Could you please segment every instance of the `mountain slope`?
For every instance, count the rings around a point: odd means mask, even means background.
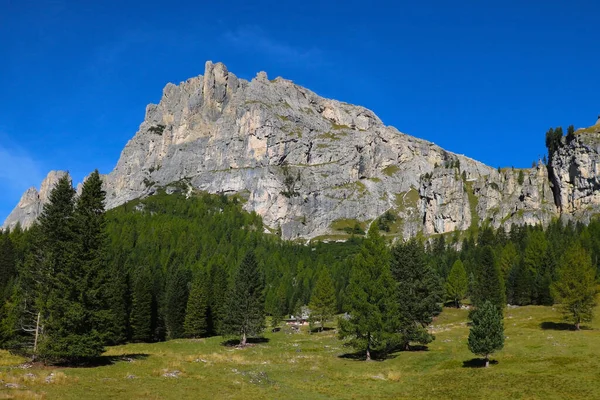
[[[105,177],[108,209],[151,193],[176,181],[207,192],[242,193],[247,197],[246,209],[258,212],[271,230],[280,230],[283,238],[339,237],[359,222],[364,227],[387,211],[395,217],[390,233],[407,237],[422,232],[427,235],[467,229],[487,221],[494,227],[528,223],[546,223],[559,214],[545,166],[521,170],[505,169],[499,171],[469,158],[446,151],[432,143],[403,134],[393,127],[385,126],[373,112],[362,107],[324,98],[281,77],[271,81],[263,71],[249,82],[231,74],[223,64],[206,62],[205,74],[176,85],[168,84],[158,105],[148,104],[145,118],[136,134],[125,147],[115,169]],[[12,213],[4,227],[13,226],[19,219],[25,226],[29,222]]]

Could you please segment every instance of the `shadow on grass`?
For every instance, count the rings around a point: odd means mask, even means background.
[[[366,353],[361,351],[358,352],[350,353],[346,353],[338,356],[338,358],[351,360],[356,361],[366,361]],[[371,352],[371,361],[383,361],[389,359],[393,359],[397,357],[397,355],[391,353]]]
[[[540,323],[540,328],[544,330],[557,330],[562,331],[571,330],[575,330],[575,329],[574,325],[566,323],[559,323],[547,321]]]
[[[317,333],[331,331],[335,330],[337,328],[329,327],[324,327],[322,328],[313,328],[311,331],[311,333]]]
[[[267,343],[271,340],[270,339],[262,337],[258,337],[260,338],[248,338],[247,341],[247,346],[250,345],[254,345],[263,343]],[[224,341],[220,344],[226,347],[235,347],[240,346],[241,341],[239,340],[241,339],[231,339]]]
[[[106,366],[112,365],[121,362],[133,362],[137,360],[143,360],[149,357],[149,354],[138,353],[133,354],[126,354],[120,355],[102,356],[95,358],[88,359],[84,359],[79,361],[64,363],[56,363],[51,365],[62,367],[91,368]]]
[[[479,358],[473,358],[473,359],[466,361],[463,362],[463,368],[485,368],[485,359]],[[498,364],[498,360],[491,360],[489,361],[490,365],[494,365]]]

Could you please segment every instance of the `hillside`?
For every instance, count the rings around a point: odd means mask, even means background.
[[[388,211],[395,219],[388,234],[405,237],[461,231],[484,224],[509,229],[512,224],[548,224],[552,218],[562,214],[587,221],[598,207],[596,163],[599,149],[589,143],[597,141],[598,129],[585,130],[559,152],[551,174],[543,164],[530,169],[494,169],[467,157],[449,152],[432,143],[404,134],[382,122],[373,112],[362,107],[324,98],[283,78],[269,80],[263,71],[249,82],[238,78],[222,64],[207,62],[204,74],[176,85],[168,84],[158,105],[148,104],[145,118],[138,131],[125,147],[114,170],[104,178],[108,209],[147,195],[173,182],[182,182],[192,188],[213,193],[240,193],[246,198],[245,209],[259,213],[270,231],[281,230],[283,239],[342,238],[349,236],[345,230],[357,224],[363,228]],[[53,171],[44,182],[40,191],[31,188],[4,223],[5,228],[13,227],[19,222],[26,228],[36,219],[45,200],[45,188],[55,181],[57,173]],[[552,185],[549,176],[557,177]]]

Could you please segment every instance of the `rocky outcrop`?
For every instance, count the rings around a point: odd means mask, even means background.
[[[42,212],[44,204],[48,201],[50,193],[56,184],[63,177],[68,173],[64,171],[51,171],[42,182],[39,191],[34,187],[29,188],[23,195],[15,208],[4,222],[3,229],[14,229],[19,222],[21,227],[25,229],[29,228],[36,220]]]
[[[600,212],[600,123],[597,122],[594,126],[576,131],[574,138],[568,143],[564,137],[561,145],[552,157],[550,164],[555,185],[555,194],[559,208],[564,216],[585,222]]]
[[[269,79],[263,71],[250,81],[239,79],[222,64],[207,62],[204,74],[176,85],[168,83],[158,104],[147,105],[145,118],[138,131],[125,147],[114,170],[104,178],[108,209],[155,192],[177,181],[198,190],[214,193],[241,193],[247,200],[244,207],[261,215],[266,225],[288,239],[342,236],[347,225],[362,223],[364,227],[386,212],[395,217],[389,234],[408,237],[421,232],[427,235],[462,230],[484,222],[509,229],[512,224],[545,224],[558,214],[545,165],[523,170],[506,169],[497,170],[464,156],[451,153],[432,143],[409,136],[383,123],[375,114],[366,108],[324,98],[283,78]],[[596,201],[595,181],[590,150],[582,148],[575,164],[583,166],[575,178],[570,175],[572,160],[565,154],[565,166],[557,169],[561,195],[576,208]],[[13,224],[25,215],[18,206],[6,223]],[[24,203],[35,203],[35,192],[24,195]]]

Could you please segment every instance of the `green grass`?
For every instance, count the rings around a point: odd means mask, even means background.
[[[386,167],[381,171],[386,175],[390,177],[394,175],[400,170],[399,166],[395,165],[390,165]]]
[[[355,219],[339,219],[334,221],[333,221],[330,226],[331,229],[338,231],[345,231],[346,229],[350,229],[354,228],[357,223],[364,231],[366,228],[366,224],[365,222],[361,222]]]
[[[105,355],[113,358],[113,364],[90,368],[53,368],[35,367],[25,370],[7,366],[18,364],[21,360],[4,352],[0,354],[0,377],[4,382],[22,385],[21,389],[0,389],[0,398],[93,399],[117,398],[122,399],[328,399],[555,399],[600,398],[600,326],[597,322],[581,332],[566,330],[542,329],[543,323],[552,327],[560,322],[560,315],[551,307],[532,306],[505,310],[505,348],[491,358],[499,362],[487,369],[464,367],[464,363],[474,358],[466,346],[468,331],[466,310],[446,309],[432,325],[436,338],[427,351],[401,352],[384,361],[365,362],[339,357],[348,351],[331,331],[310,335],[305,331],[299,334],[267,333],[268,342],[241,349],[221,346],[222,339],[218,337],[201,340],[178,340],[153,344],[132,344],[110,348]],[[180,371],[179,378],[163,377],[164,371]],[[44,379],[54,372],[54,381],[47,384]]]

